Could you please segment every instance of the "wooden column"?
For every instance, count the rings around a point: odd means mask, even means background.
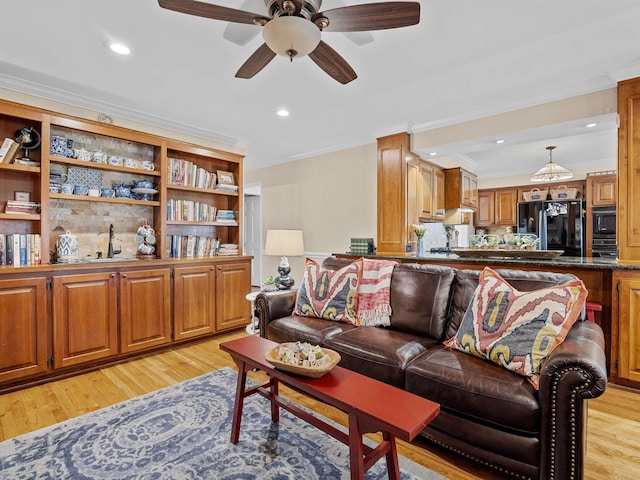
[[[377,199],[377,255],[405,255],[409,237],[407,212],[408,192],[408,168],[406,159],[410,152],[410,142],[411,138],[409,133],[401,133],[378,138],[377,183],[378,194]]]
[[[618,83],[618,110],[620,117],[620,126],[618,132],[618,191],[617,214],[619,259],[627,263],[640,263],[640,194],[636,196],[634,192],[640,192],[640,77]]]

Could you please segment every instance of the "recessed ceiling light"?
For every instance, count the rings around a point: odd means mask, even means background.
[[[589,123],[584,126],[587,128],[592,128],[598,125],[598,123],[594,122],[590,123]]]
[[[505,143],[505,140],[503,139],[499,139],[494,142],[497,144],[501,144]]]
[[[112,51],[121,55],[126,55],[130,54],[130,49],[125,45],[120,43],[114,42],[107,42],[106,44]]]
[[[277,111],[277,115],[281,117],[285,117],[289,116],[290,112],[287,110],[283,108],[282,108]]]
[[[432,156],[436,156],[437,154],[437,152],[430,152],[429,155]]]

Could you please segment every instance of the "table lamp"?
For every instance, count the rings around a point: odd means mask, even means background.
[[[282,256],[278,269],[279,276],[275,279],[276,285],[279,290],[288,290],[293,286],[294,280],[289,275],[291,268],[289,264],[287,256],[298,256],[303,255],[304,251],[303,238],[303,232],[300,230],[268,230],[267,233],[264,255]]]

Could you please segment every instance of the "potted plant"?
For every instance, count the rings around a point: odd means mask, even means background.
[[[418,224],[413,224],[411,227],[412,232],[416,234],[417,240],[417,251],[416,255],[420,257],[420,256],[424,256],[425,252],[424,240],[424,236],[426,232],[426,225]]]
[[[265,292],[272,292],[277,290],[277,286],[275,280],[273,276],[269,276],[269,278],[263,282],[263,284],[261,290]]]

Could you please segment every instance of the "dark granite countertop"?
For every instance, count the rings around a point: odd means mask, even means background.
[[[522,265],[546,267],[579,268],[602,270],[640,270],[640,264],[631,264],[618,261],[616,258],[608,257],[567,257],[561,256],[553,259],[511,258],[492,257],[488,258],[459,257],[458,255],[451,253],[428,253],[419,257],[409,255],[405,256],[400,255],[396,256],[379,256],[375,255],[365,256],[368,258],[383,258],[406,262],[416,261],[417,262],[433,262],[462,263],[467,264],[471,263],[491,265]],[[354,258],[359,258],[360,256],[353,255],[346,253],[336,253],[335,256]]]

